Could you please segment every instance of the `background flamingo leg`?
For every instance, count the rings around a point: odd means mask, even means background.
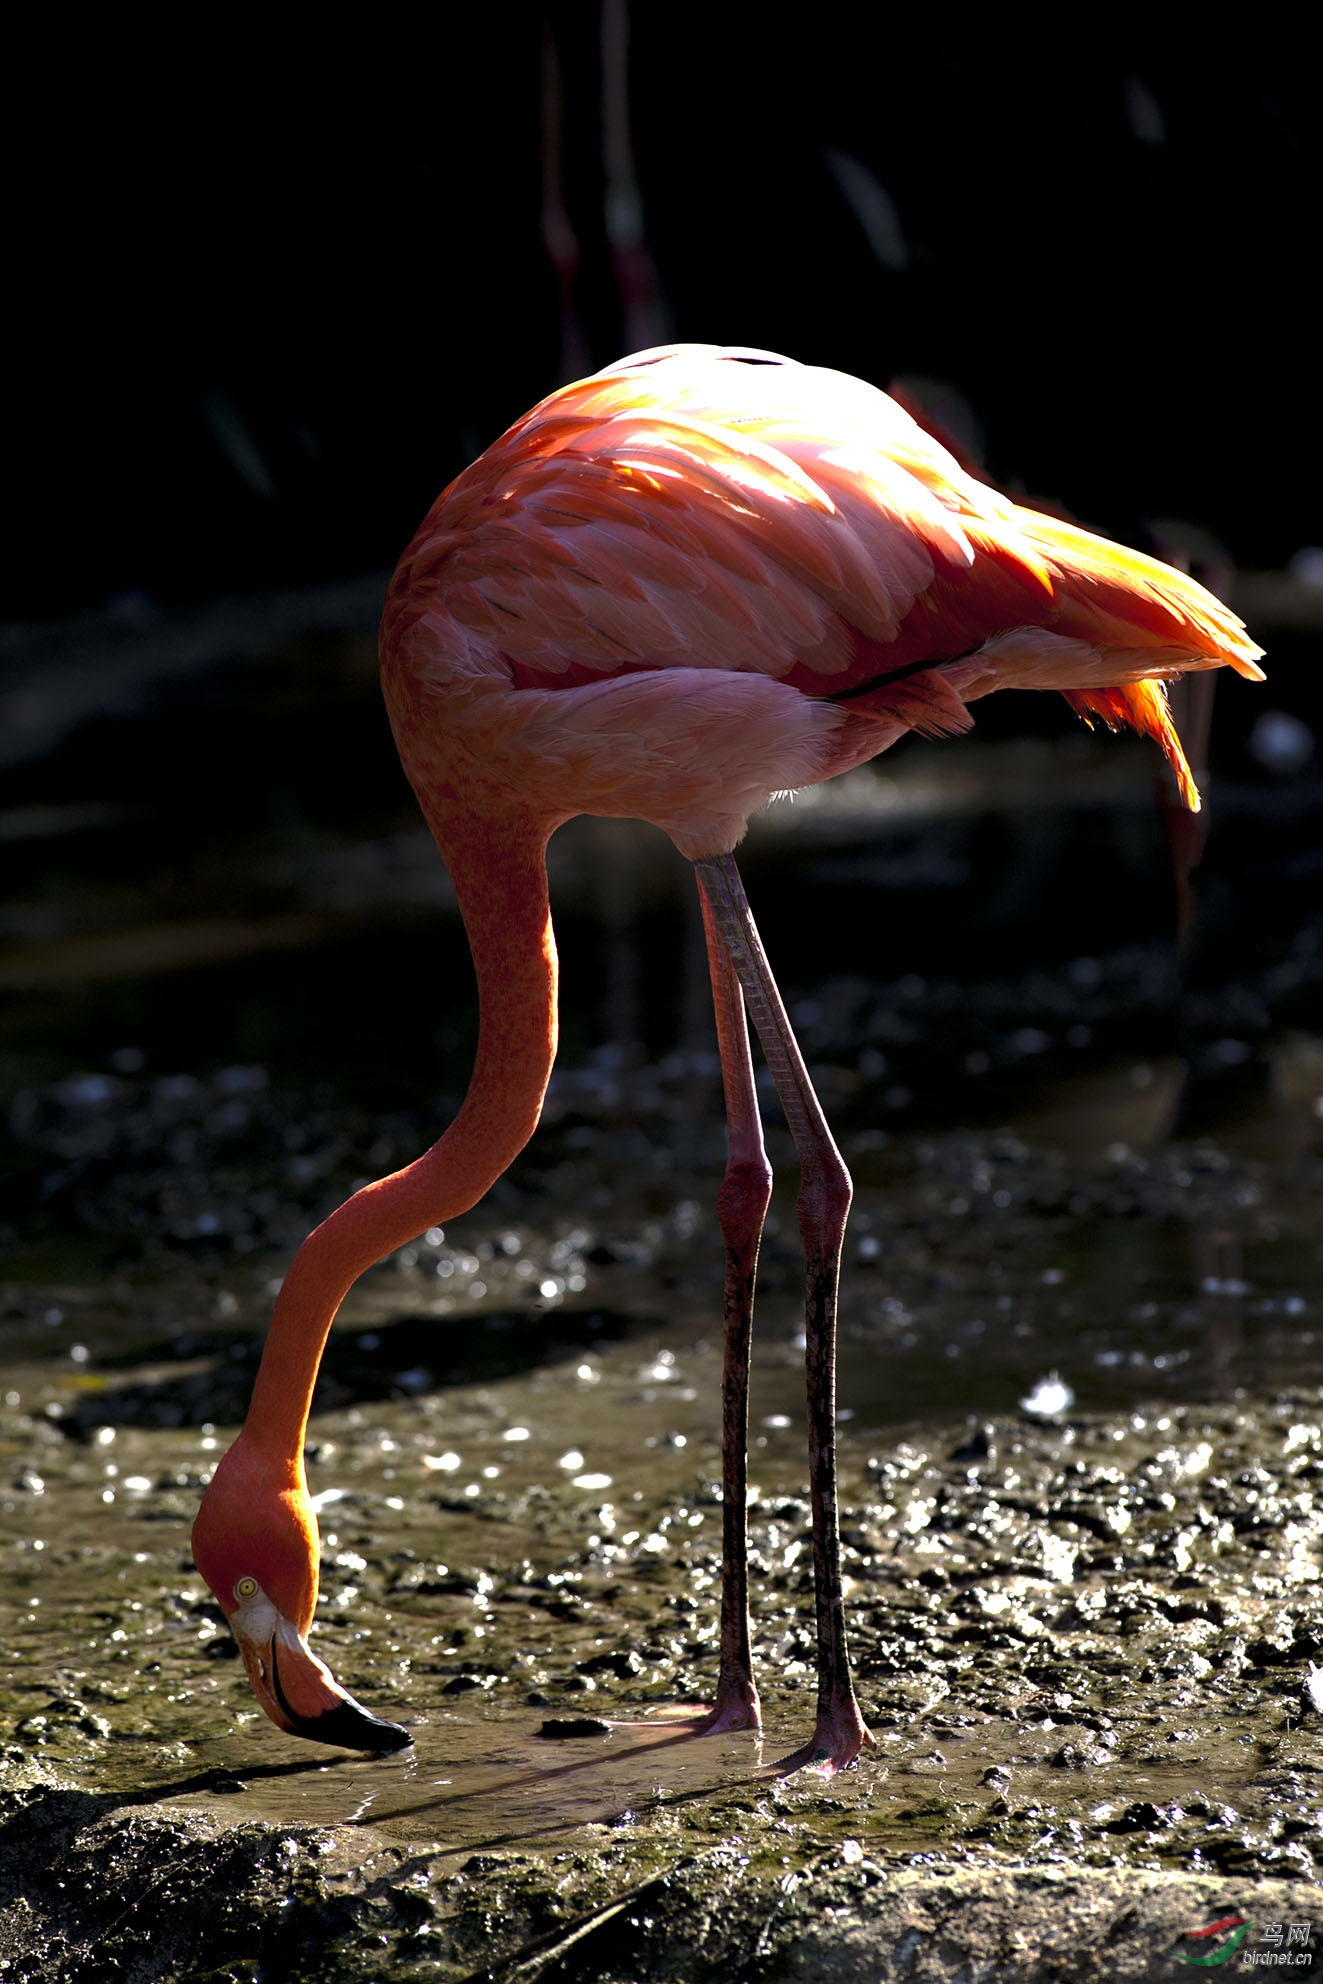
[[[806,1351],[810,1478],[813,1524],[819,1683],[816,1727],[811,1741],[775,1766],[783,1774],[813,1763],[830,1773],[852,1762],[872,1739],[855,1699],[846,1646],[836,1476],[835,1419],[836,1308],[840,1257],[852,1191],[850,1176],[834,1142],[793,1033],[757,931],[734,859],[729,853],[695,862],[705,903],[736,972],[774,1080],[801,1163],[798,1216],[806,1254]]]

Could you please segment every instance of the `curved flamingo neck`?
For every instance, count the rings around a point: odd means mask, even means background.
[[[278,1297],[244,1429],[244,1439],[289,1478],[301,1481],[304,1432],[326,1337],[345,1294],[364,1269],[427,1229],[470,1210],[513,1160],[536,1129],[557,1046],[557,965],[544,864],[548,825],[486,810],[448,811],[433,827],[453,881],[468,935],[478,984],[480,1031],[473,1075],[461,1109],[439,1140],[414,1163],[357,1191],[309,1236],[293,1259]]]

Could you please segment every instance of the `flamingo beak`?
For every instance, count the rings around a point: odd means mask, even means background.
[[[371,1714],[337,1683],[327,1667],[313,1652],[294,1625],[256,1585],[229,1618],[256,1698],[267,1716],[287,1734],[361,1752],[390,1753],[411,1745],[413,1738],[405,1728]]]

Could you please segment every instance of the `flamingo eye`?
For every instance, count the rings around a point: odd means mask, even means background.
[[[244,1576],[238,1580],[234,1588],[235,1596],[242,1600],[250,1598],[258,1591],[258,1582],[253,1576]]]

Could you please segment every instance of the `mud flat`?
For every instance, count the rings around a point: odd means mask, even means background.
[[[226,1631],[186,1556],[187,1521],[224,1434],[183,1410],[193,1369],[141,1362],[132,1395],[84,1362],[22,1361],[4,1415],[5,1664],[0,1959],[13,1979],[231,1979],[1155,1977],[1175,1974],[1178,1938],[1228,1916],[1249,1922],[1233,1965],[1255,1952],[1313,1956],[1323,1922],[1323,1609],[1317,1571],[1323,1455],[1316,1390],[1211,1402],[841,1427],[853,1655],[878,1750],[840,1778],[779,1781],[768,1767],[800,1737],[812,1708],[808,1525],[792,1329],[773,1301],[756,1412],[755,1627],[768,1737],[679,1741],[664,1726],[666,1704],[701,1698],[712,1679],[717,1604],[716,1343],[626,1317],[618,1335],[499,1379],[378,1398],[320,1413],[312,1471],[326,1550],[318,1640],[341,1678],[369,1704],[410,1723],[417,1745],[403,1758],[358,1760],[292,1744],[255,1713]],[[386,1274],[357,1297],[353,1334],[399,1303]],[[85,1290],[82,1334],[97,1341],[97,1299]]]

